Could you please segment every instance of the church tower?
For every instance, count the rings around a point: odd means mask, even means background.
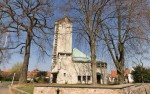
[[[58,58],[60,54],[67,55],[65,54],[69,55],[67,54],[71,55],[72,53],[72,23],[70,19],[66,16],[60,19],[55,22],[55,29],[53,45],[52,65],[52,69],[53,69],[58,61]]]

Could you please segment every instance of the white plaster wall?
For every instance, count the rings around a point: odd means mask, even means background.
[[[61,23],[57,26],[59,26],[58,31],[59,35],[58,33],[58,41],[57,52],[61,52],[72,53],[72,24],[68,22],[64,22],[62,23]]]
[[[81,83],[87,83],[89,83],[87,84],[92,83],[92,77],[91,68],[91,64],[89,63],[79,63],[73,62],[73,66],[75,71],[75,79],[77,83],[79,83],[81,82],[78,82],[78,78],[76,77],[81,76],[81,81],[82,79]],[[83,81],[83,76],[90,76],[90,80],[88,82],[87,78],[86,81]]]
[[[91,64],[89,63],[74,63],[72,60],[72,56],[68,56],[64,55],[63,56],[59,56],[58,62],[55,67],[52,71],[52,72],[56,71],[54,72],[58,71],[57,79],[57,83],[62,84],[66,84],[64,83],[71,84],[75,84],[79,83],[78,80],[78,76],[91,76]],[[89,81],[82,81],[82,83],[91,83],[92,81],[92,77],[91,78],[91,80]]]
[[[59,63],[57,63],[58,70],[59,72],[58,71],[57,83],[62,84],[66,84],[64,83],[70,84],[85,83],[89,84],[92,83],[92,78],[91,67],[91,63],[82,63],[78,62],[80,63],[73,62],[71,58],[73,57],[70,56],[61,56],[59,59]],[[99,72],[103,74],[106,74],[105,71],[106,73],[106,69],[104,68],[102,69],[101,70],[101,71],[97,69],[97,72]],[[90,80],[83,81],[83,75],[84,76],[90,76]],[[81,80],[82,80],[80,83],[78,80],[78,76],[81,76]],[[104,84],[106,84],[106,75],[103,76],[105,76],[104,79],[105,77],[104,81],[105,80]],[[64,74],[65,72],[65,76]]]
[[[63,82],[63,84],[68,83],[72,83],[73,77],[72,78],[73,75],[71,74],[75,72],[72,70],[72,57],[71,56],[67,56],[63,55],[65,56],[60,56],[58,61],[60,62],[58,64],[59,68],[58,72],[59,71],[58,73],[57,82],[58,83],[62,84]]]

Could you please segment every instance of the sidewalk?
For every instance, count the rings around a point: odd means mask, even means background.
[[[9,89],[8,87],[0,87],[0,94],[10,94]]]
[[[0,83],[0,94],[10,94],[9,90],[8,85],[10,85],[10,82],[4,82]]]

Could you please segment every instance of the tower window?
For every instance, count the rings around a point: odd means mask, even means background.
[[[64,73],[64,78],[66,75],[66,73]]]

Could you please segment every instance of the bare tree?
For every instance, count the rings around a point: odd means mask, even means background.
[[[92,68],[93,80],[93,84],[97,83],[96,82],[96,74],[95,70],[96,56],[96,50],[97,42],[104,40],[101,45],[105,44],[111,57],[117,70],[119,81],[120,84],[124,83],[124,74],[125,60],[127,55],[134,54],[145,53],[143,52],[144,50],[142,49],[146,49],[147,43],[148,41],[149,43],[149,30],[147,27],[147,25],[145,17],[146,17],[145,13],[146,13],[145,9],[149,9],[147,7],[147,0],[118,0],[76,0],[72,1],[68,1],[71,7],[68,7],[73,10],[75,10],[70,13],[72,17],[75,17],[76,26],[74,30],[82,31],[80,33],[87,41],[90,47],[91,54]]]
[[[11,43],[6,47],[4,47],[8,49],[16,48],[20,47],[20,53],[24,53],[24,58],[22,71],[19,82],[21,83],[25,83],[27,79],[27,74],[29,61],[30,55],[30,51],[32,43],[36,45],[36,47],[39,47],[40,49],[39,51],[43,52],[47,54],[47,48],[50,41],[49,40],[50,37],[49,36],[51,32],[48,30],[52,29],[50,28],[50,24],[51,18],[53,14],[53,4],[52,0],[1,0],[0,15],[1,16],[0,23],[2,24],[2,28],[3,32],[8,32],[10,33],[9,37],[9,41],[7,42]]]
[[[148,35],[149,35],[146,29],[146,28],[143,27],[145,23],[143,23],[144,21],[143,13],[144,11],[144,7],[146,6],[146,2],[143,0],[144,1],[134,0],[111,0],[110,4],[109,5],[110,8],[107,8],[107,14],[110,14],[106,16],[105,15],[104,19],[101,19],[100,22],[102,30],[104,41],[107,47],[111,57],[117,70],[119,83],[121,84],[124,83],[124,73],[125,61],[125,57],[127,54],[131,54],[133,52],[137,53],[141,51],[141,50],[145,45],[149,38]],[[101,21],[104,20],[105,18],[105,21]]]
[[[81,37],[84,37],[87,41],[89,45],[91,54],[92,71],[92,80],[93,84],[96,84],[97,83],[96,70],[96,47],[98,34],[100,29],[99,22],[100,17],[102,16],[103,10],[105,6],[109,0],[74,0],[69,2],[70,6],[69,8],[73,11],[71,13],[76,15],[71,17],[75,18],[74,19],[74,23],[75,21],[77,25],[76,26],[78,27],[74,27],[75,29],[76,30],[80,32],[77,32],[83,36]]]
[[[9,54],[7,49],[4,49],[6,46],[8,42],[8,39],[9,33],[6,33],[2,31],[1,26],[0,24],[0,64],[5,62],[6,63],[8,59],[10,54]]]

